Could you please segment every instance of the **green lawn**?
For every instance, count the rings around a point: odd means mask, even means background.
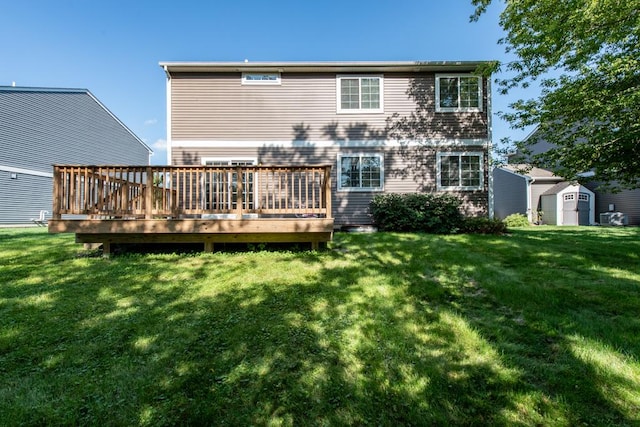
[[[569,228],[535,227],[515,230],[510,236],[389,234],[337,234],[330,250],[322,252],[268,252],[126,255],[106,259],[88,256],[70,235],[49,235],[41,229],[0,229],[0,424],[151,425],[199,424],[234,425],[583,425],[640,425],[640,228]]]

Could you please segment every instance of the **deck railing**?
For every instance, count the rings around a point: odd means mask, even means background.
[[[330,166],[90,166],[54,165],[53,219],[61,219],[63,215],[79,215],[101,219],[124,218],[213,218],[226,214],[234,218],[242,218],[250,214],[270,216],[331,217],[331,195]]]

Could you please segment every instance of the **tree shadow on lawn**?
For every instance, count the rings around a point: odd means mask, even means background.
[[[13,313],[16,333],[0,340],[0,366],[10,367],[0,382],[0,412],[24,423],[188,424],[201,423],[260,425],[274,423],[311,425],[376,424],[571,424],[597,422],[620,424],[635,422],[605,395],[594,368],[573,355],[571,336],[580,335],[634,355],[639,339],[620,335],[596,336],[571,321],[571,313],[558,313],[552,320],[531,310],[519,298],[501,299],[500,280],[513,282],[512,291],[523,294],[532,284],[502,265],[516,249],[525,257],[535,249],[510,243],[508,238],[485,237],[494,248],[492,256],[475,252],[472,238],[381,234],[336,238],[341,251],[274,255],[167,257],[137,256],[112,260],[71,260],[49,278],[55,290],[51,299],[25,304],[17,299],[0,306],[4,317]],[[450,252],[466,244],[469,254],[452,264]],[[298,270],[299,282],[269,270],[278,268]],[[586,303],[577,295],[573,304]],[[611,324],[604,316],[596,320]],[[564,294],[550,299],[559,302]]]
[[[407,265],[414,263],[427,267],[423,280],[418,278],[409,285],[410,293],[419,300],[429,301],[430,306],[441,306],[440,312],[453,310],[496,351],[502,364],[519,372],[515,387],[505,383],[498,385],[497,390],[508,395],[506,406],[496,406],[494,414],[504,422],[512,422],[519,418],[502,418],[504,413],[518,414],[527,400],[537,414],[519,413],[525,423],[596,424],[631,424],[639,421],[638,371],[637,356],[640,352],[640,321],[636,315],[640,308],[638,279],[620,278],[614,270],[630,270],[638,278],[637,252],[628,250],[638,243],[636,235],[614,236],[614,240],[627,245],[617,251],[610,248],[611,236],[596,234],[589,236],[595,245],[590,248],[575,248],[570,240],[576,231],[551,230],[547,233],[538,231],[529,235],[530,242],[520,236],[516,244],[512,239],[487,236],[455,236],[435,244],[433,240],[403,261]],[[613,374],[606,363],[628,363],[636,366],[635,375],[624,368],[617,371],[628,375]],[[539,244],[539,239],[557,242],[557,235],[563,236],[564,248],[555,251]],[[455,257],[447,254],[447,246],[454,251]],[[387,249],[394,252],[393,243]]]

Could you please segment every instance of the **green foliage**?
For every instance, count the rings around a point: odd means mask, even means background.
[[[503,220],[504,224],[508,227],[525,227],[530,225],[529,221],[526,215],[514,213],[514,214],[509,215]]]
[[[534,81],[538,81],[543,91],[536,99],[519,100],[511,105],[512,111],[502,115],[513,127],[522,129],[534,125],[540,125],[536,137],[515,144],[523,154],[528,154],[528,149],[540,139],[547,141],[555,147],[544,153],[529,156],[529,161],[537,166],[549,168],[567,179],[576,179],[584,172],[593,171],[596,175],[591,179],[616,186],[632,188],[640,186],[640,66],[640,4],[637,0],[563,1],[553,0],[507,0],[499,22],[507,34],[499,43],[504,44],[507,51],[516,55],[519,60],[496,67],[493,71],[503,70],[511,77],[498,81],[502,94],[516,87],[526,88]],[[493,0],[471,0],[477,8],[472,20],[478,19]]]
[[[458,231],[463,221],[463,217],[460,211],[461,200],[453,195],[445,194],[411,193],[405,194],[381,194],[374,196],[370,204],[369,209],[375,224],[380,231],[420,232],[440,234],[454,233]]]
[[[468,217],[464,219],[460,232],[464,233],[473,234],[488,234],[499,235],[507,232],[507,227],[505,223],[497,219],[491,219],[484,217]]]

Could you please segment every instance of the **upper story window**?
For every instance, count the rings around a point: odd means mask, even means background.
[[[382,154],[338,154],[338,190],[343,191],[383,191],[384,170],[383,163],[384,158]]]
[[[449,190],[483,190],[483,153],[438,153],[437,158],[437,185],[438,189]]]
[[[281,85],[281,77],[280,73],[242,73],[242,84],[261,85]]]
[[[355,76],[343,75],[337,77],[337,113],[379,113],[383,112],[383,77],[371,75],[365,76]]]
[[[482,82],[481,77],[467,74],[458,74],[454,75],[436,75],[436,112],[475,112],[482,111]]]

